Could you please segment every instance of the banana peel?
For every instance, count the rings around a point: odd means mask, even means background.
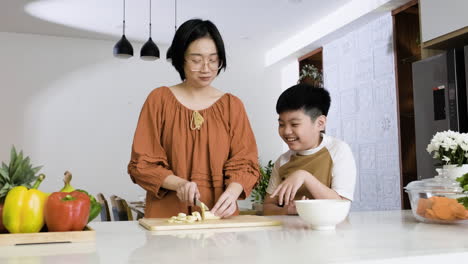
[[[72,175],[69,171],[65,171],[64,176],[64,187],[59,191],[62,192],[71,192],[75,190],[75,188],[71,186]]]

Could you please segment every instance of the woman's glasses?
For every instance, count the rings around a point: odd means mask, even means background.
[[[185,59],[188,67],[191,71],[202,71],[206,65],[210,71],[216,71],[222,68],[222,64],[217,57],[215,58],[211,58],[207,61],[202,59],[201,57],[191,58],[190,57]]]

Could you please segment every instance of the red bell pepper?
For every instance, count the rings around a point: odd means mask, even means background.
[[[49,231],[82,231],[88,222],[91,201],[88,196],[84,193],[77,191],[67,193],[65,192],[53,192],[48,198],[44,210],[45,221]]]

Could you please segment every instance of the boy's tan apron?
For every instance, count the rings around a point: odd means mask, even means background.
[[[327,148],[323,148],[316,153],[309,155],[302,156],[298,155],[293,155],[288,162],[279,168],[279,174],[282,180],[282,181],[288,177],[294,172],[298,170],[303,170],[307,171],[317,178],[321,183],[330,188],[331,188],[332,172],[333,161]],[[313,199],[313,197],[303,184],[298,190],[295,196],[295,200],[300,200],[304,196],[310,199]]]

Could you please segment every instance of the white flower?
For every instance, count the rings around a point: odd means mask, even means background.
[[[434,145],[431,141],[430,145],[429,143],[426,149],[428,153],[432,153],[434,151],[438,150],[438,149],[435,144]]]
[[[453,131],[448,130],[448,131],[437,132],[433,137],[428,145],[427,144],[426,151],[430,154],[432,154],[433,158],[437,159],[445,164],[457,164],[468,163],[468,133],[461,133]]]
[[[468,134],[464,133],[462,135],[461,133],[460,140],[459,144],[462,149],[462,150],[467,151],[468,151]]]

